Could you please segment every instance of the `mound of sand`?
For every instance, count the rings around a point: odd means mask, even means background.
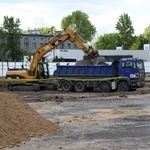
[[[79,61],[75,64],[79,66],[80,65],[93,65],[93,62],[89,59],[84,59]]]
[[[12,94],[4,93],[0,92],[0,148],[14,146],[19,143],[29,140],[31,137],[35,137],[44,135],[49,134],[53,134],[57,132],[61,131],[61,128],[50,121],[41,116],[32,108],[27,104],[18,96],[14,94]]]

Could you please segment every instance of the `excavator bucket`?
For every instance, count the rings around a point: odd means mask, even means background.
[[[99,57],[96,57],[90,60],[94,63],[93,64],[97,65],[100,64],[105,64],[105,58],[101,56],[97,56]]]

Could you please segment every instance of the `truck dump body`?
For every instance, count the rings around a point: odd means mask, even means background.
[[[117,60],[111,63],[113,64],[109,65],[107,64],[95,65],[68,65],[64,66],[62,65],[58,65],[56,70],[54,72],[53,76],[58,78],[59,84],[59,85],[62,90],[66,92],[73,91],[77,92],[92,91],[95,89],[99,89],[101,93],[102,92],[106,92],[115,91],[124,92],[136,90],[139,87],[143,87],[144,85],[144,64],[143,60],[140,60],[132,58],[127,58],[125,59]]]
[[[97,77],[114,77],[115,75],[114,65],[102,64],[104,65],[89,65],[77,66],[73,65],[69,66],[70,65],[66,66],[60,65],[57,66],[57,70],[54,71],[54,76],[57,77],[86,77],[90,78]]]

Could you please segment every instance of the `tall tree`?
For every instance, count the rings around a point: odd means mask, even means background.
[[[23,56],[23,52],[20,48],[20,42],[21,36],[19,32],[20,20],[18,19],[15,20],[14,17],[12,17],[4,16],[3,27],[3,28],[5,32],[5,49],[4,53],[7,58],[6,59],[10,61],[21,61]]]
[[[116,27],[115,27],[118,32],[119,32],[121,41],[121,45],[123,45],[123,48],[126,49],[130,49],[131,46],[134,41],[133,34],[134,36],[134,29],[132,25],[132,22],[129,15],[124,13],[124,14],[120,16],[118,22],[116,23]]]
[[[72,12],[72,14],[67,16],[68,17],[64,17],[61,22],[61,27],[62,29],[67,28],[69,28],[73,30],[79,34],[83,39],[90,42],[94,36],[96,32],[96,29],[94,25],[92,25],[92,24],[89,20],[89,16],[85,13],[81,11],[77,10],[77,11]]]
[[[146,37],[148,41],[146,42],[150,43],[150,25],[144,29],[143,37],[144,35],[145,39]],[[145,43],[143,44],[148,44],[146,43]]]
[[[4,53],[5,49],[5,30],[4,32],[3,27],[1,27],[0,30],[0,61],[1,61],[5,60],[4,56],[5,57]]]

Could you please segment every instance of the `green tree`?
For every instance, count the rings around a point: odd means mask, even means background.
[[[51,33],[52,35],[55,34],[56,29],[53,27],[48,28],[50,27],[38,27],[40,28],[36,28],[36,30],[41,30],[43,34],[46,34],[44,35],[49,34]]]
[[[61,22],[61,27],[62,29],[66,28],[70,28],[71,29],[77,33],[85,40],[90,42],[94,36],[96,32],[96,29],[89,20],[89,18],[87,14],[81,11],[77,10],[78,11],[73,11],[71,15],[67,15],[69,16],[63,18]]]
[[[144,29],[143,37],[144,35],[145,39],[146,37],[148,41],[146,42],[150,43],[150,25]],[[145,42],[144,44],[146,44]]]
[[[5,32],[2,26],[0,29],[0,61],[6,60],[5,59],[5,54],[4,56],[5,48]]]
[[[34,30],[38,30],[43,31],[41,32],[45,35],[49,35],[51,33],[53,36],[55,34],[56,30],[56,28],[52,27],[48,28],[50,27],[37,27],[39,28],[34,28]],[[23,34],[28,34],[28,30],[23,30],[23,32],[22,30]]]
[[[111,49],[112,50],[116,49],[116,46],[120,45],[119,44],[119,34],[117,33],[112,33],[108,34],[105,34],[102,36],[103,35],[99,36],[99,37],[95,44],[95,49],[104,49],[107,50],[105,49],[109,50]]]
[[[22,59],[23,53],[21,49],[20,48],[20,42],[21,36],[19,32],[20,20],[18,19],[15,20],[14,17],[12,17],[4,16],[3,27],[3,28],[5,32],[5,46],[4,55],[8,58],[5,58],[9,61],[21,61]]]
[[[119,33],[121,41],[120,42],[124,49],[130,49],[131,46],[134,41],[133,34],[134,36],[134,29],[132,25],[132,22],[129,15],[124,13],[124,14],[120,16],[118,22],[116,23],[116,27],[115,27],[116,29]]]
[[[131,46],[131,48],[129,49],[134,50],[143,50],[143,45],[147,43],[148,43],[148,39],[142,34],[138,35],[140,36],[135,36],[134,38],[135,40]]]

